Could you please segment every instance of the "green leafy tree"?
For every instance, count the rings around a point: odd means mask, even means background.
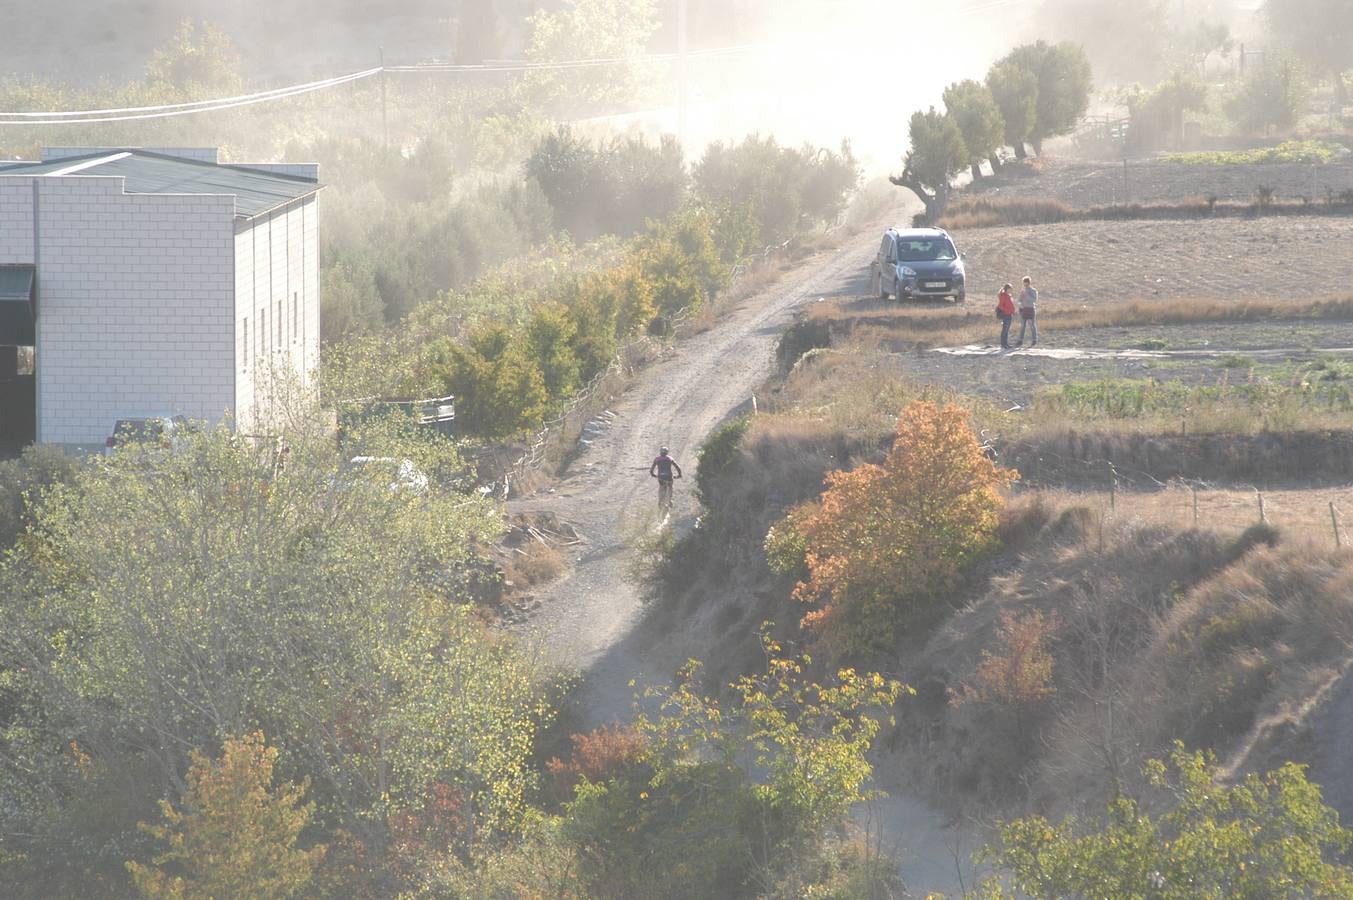
[[[925,204],[925,218],[927,223],[933,225],[939,220],[948,204],[952,178],[968,164],[971,157],[964,142],[961,129],[952,115],[939,113],[932,107],[926,112],[917,111],[912,115],[909,128],[910,146],[904,159],[904,169],[901,176],[890,176],[890,181],[895,185],[908,188]]]
[[[186,18],[179,25],[171,39],[162,47],[156,50],[146,70],[146,86],[158,96],[175,97],[191,100],[238,94],[243,86],[239,55],[227,32],[210,23],[201,23],[200,28]]]
[[[553,401],[569,397],[578,386],[579,364],[572,345],[575,325],[563,307],[557,304],[544,304],[533,312],[525,327],[525,335],[529,353],[539,368],[547,394]]]
[[[473,544],[502,527],[492,505],[456,486],[465,468],[449,440],[413,429],[407,418],[358,420],[345,429],[340,447],[318,421],[287,434],[285,454],[240,441],[223,428],[198,432],[171,453],[135,446],[79,470],[71,484],[47,491],[34,509],[32,535],[0,564],[0,675],[10,699],[0,751],[17,764],[0,770],[5,832],[25,837],[9,848],[27,861],[4,875],[8,883],[34,886],[16,894],[77,893],[115,877],[103,847],[125,845],[148,814],[145,798],[186,792],[191,749],[258,728],[270,735],[285,771],[309,780],[319,820],[375,850],[388,844],[391,815],[423,802],[431,785],[450,782],[464,795],[471,834],[510,832],[523,819],[534,777],[528,760],[536,726],[546,718],[538,679],[507,643],[489,637],[467,604],[477,559]],[[340,469],[338,460],[359,454],[410,459],[429,475],[427,491],[395,490],[380,468]]]
[[[1151,149],[1169,142],[1182,147],[1184,139],[1184,118],[1186,113],[1206,110],[1208,106],[1208,89],[1199,76],[1191,71],[1182,69],[1176,71],[1169,80],[1163,82],[1150,92],[1130,98],[1129,105],[1132,126],[1130,130],[1133,143],[1144,149]]]
[[[684,309],[698,309],[709,300],[728,282],[729,270],[715,247],[708,214],[701,210],[692,208],[665,222],[653,224],[649,231],[637,244],[637,253],[643,280],[651,287],[654,306],[660,315],[670,316]]]
[[[305,890],[326,850],[323,844],[304,851],[294,845],[313,814],[314,803],[303,803],[304,786],[272,785],[277,749],[265,745],[262,732],[225,740],[220,759],[215,763],[194,750],[181,812],[168,801],[161,802],[164,825],[142,825],[143,829],[168,848],[156,854],[150,866],[131,860],[126,865],[142,897],[178,900],[210,900],[222,897],[248,897],[270,900],[296,896]]]
[[[959,127],[968,156],[974,181],[981,178],[980,164],[983,160],[995,157],[997,149],[1003,144],[1005,133],[1005,122],[990,89],[980,82],[971,79],[949,85],[945,90],[943,97],[947,112]]]
[[[1090,62],[1084,50],[1076,44],[1064,42],[1053,45],[1041,40],[1015,48],[1004,60],[1032,74],[1037,80],[1035,116],[1028,136],[1036,152],[1041,152],[1043,142],[1049,138],[1070,133],[1087,110],[1093,82]]]
[[[993,65],[985,80],[1002,117],[1004,143],[1012,147],[1020,160],[1027,156],[1025,145],[1032,133],[1037,114],[1038,92],[1038,76],[1007,59]]]
[[[1336,99],[1341,108],[1348,103],[1348,89],[1343,76],[1348,70],[1353,69],[1353,6],[1341,0],[1266,0],[1264,7],[1265,18],[1273,34],[1311,67],[1330,78],[1336,91]]]
[[[525,90],[534,103],[555,114],[574,116],[602,113],[614,113],[641,96],[653,77],[649,67],[639,61],[658,27],[657,0],[570,0],[558,11],[539,10],[527,20],[526,56],[530,61],[543,63],[585,59],[613,59],[624,60],[610,65],[569,70],[531,72],[524,82]]]
[[[537,426],[543,421],[549,399],[546,383],[536,360],[532,359],[526,344],[508,326],[497,323],[484,323],[474,328],[465,342],[444,338],[430,352],[430,371],[444,392],[456,396],[458,426],[466,434],[491,439],[512,437]]]
[[[1251,68],[1236,94],[1227,103],[1227,111],[1241,129],[1253,132],[1266,132],[1275,129],[1287,129],[1294,126],[1310,96],[1310,87],[1303,69],[1295,60],[1287,57],[1266,58],[1264,62]]]
[[[1313,897],[1344,898],[1353,896],[1353,871],[1339,860],[1353,844],[1353,835],[1339,824],[1337,812],[1322,803],[1319,787],[1307,781],[1302,767],[1291,763],[1264,774],[1252,773],[1235,785],[1222,784],[1212,754],[1187,751],[1177,743],[1168,762],[1150,761],[1145,772],[1150,784],[1163,794],[1168,806],[1158,817],[1146,812],[1146,805],[1124,796],[1112,801],[1106,822],[1052,824],[1037,815],[1003,825],[1000,845],[985,852],[1004,877],[987,882],[981,896],[992,898],[1122,897],[1127,898],[1236,898]]]

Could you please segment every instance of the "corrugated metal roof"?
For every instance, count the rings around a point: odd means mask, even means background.
[[[250,218],[320,190],[319,183],[309,179],[252,169],[201,162],[140,150],[125,150],[113,152],[104,151],[79,157],[67,157],[37,164],[0,165],[0,176],[9,175],[35,176],[65,174],[125,177],[125,191],[130,194],[207,194],[236,196],[236,215]]]

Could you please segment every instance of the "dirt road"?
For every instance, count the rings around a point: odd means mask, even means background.
[[[710,431],[749,400],[751,393],[773,372],[775,343],[799,307],[822,298],[867,294],[869,269],[881,224],[844,241],[841,248],[804,262],[775,286],[749,298],[722,317],[714,329],[681,342],[673,355],[641,374],[612,411],[616,416],[606,432],[585,449],[556,491],[514,503],[514,509],[550,511],[575,526],[585,543],[569,575],[539,594],[542,607],[521,629],[553,660],[583,673],[583,728],[628,718],[634,694],[643,684],[668,682],[679,663],[703,653],[680,633],[655,642],[635,635],[644,609],[640,591],[628,576],[627,561],[632,541],[655,523],[656,487],[647,470],[659,447],[665,444],[684,468],[685,478],[678,482],[672,528],[691,529],[699,508],[692,495],[696,451]],[[953,859],[947,848],[957,841],[943,817],[920,801],[897,795],[859,810],[856,817],[883,829],[885,845],[899,849],[903,879],[914,889],[957,892]],[[897,212],[896,221],[909,219],[911,210]]]
[[[552,494],[536,495],[513,506],[552,512],[575,526],[586,543],[570,574],[538,595],[543,605],[523,629],[537,639],[551,660],[582,670],[587,680],[587,711],[592,724],[627,716],[633,691],[628,681],[669,680],[676,663],[701,652],[673,634],[666,659],[634,650],[632,634],[642,611],[642,596],[627,574],[629,547],[647,529],[655,528],[656,488],[647,471],[660,446],[668,446],[685,473],[678,483],[671,526],[681,531],[692,527],[699,508],[692,494],[696,452],[709,432],[741,406],[773,371],[775,343],[799,307],[823,297],[854,296],[867,289],[867,268],[875,251],[872,228],[836,249],[804,262],[772,288],[752,296],[724,314],[713,329],[682,341],[671,355],[639,375],[627,393],[612,407],[613,423],[571,464],[570,473]]]

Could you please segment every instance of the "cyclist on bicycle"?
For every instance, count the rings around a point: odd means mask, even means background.
[[[659,504],[661,509],[667,509],[671,507],[674,478],[682,477],[681,468],[669,454],[669,448],[664,445],[650,467],[650,476],[659,479]]]

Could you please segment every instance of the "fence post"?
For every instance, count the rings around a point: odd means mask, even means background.
[[[1265,503],[1263,495],[1261,491],[1256,490],[1260,524],[1268,524]]]
[[[1191,486],[1190,488],[1192,496],[1192,503],[1193,525],[1195,529],[1199,526],[1199,516],[1197,491],[1195,486]]]
[[[1116,502],[1117,480],[1116,472],[1110,462],[1109,467],[1109,472],[1110,478],[1109,482],[1110,502],[1110,506],[1111,512],[1116,511]]]
[[[758,414],[758,403],[756,395],[752,393],[751,398],[751,402],[753,416]]]
[[[1332,500],[1329,507],[1336,549],[1342,548],[1342,541],[1340,529],[1340,524],[1338,512]]]

